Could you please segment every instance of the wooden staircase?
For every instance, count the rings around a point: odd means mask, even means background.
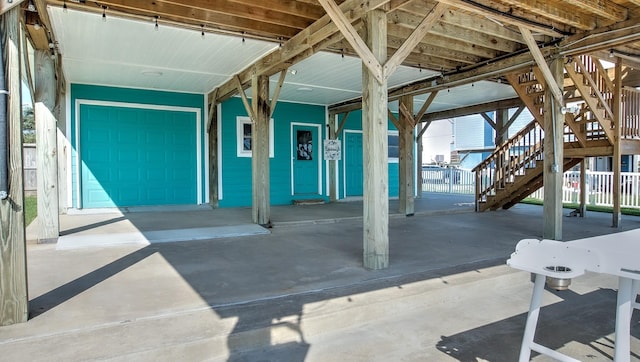
[[[476,211],[495,210],[501,208],[509,208],[528,196],[543,185],[543,170],[544,108],[546,84],[542,75],[537,67],[533,67],[529,71],[507,75],[507,79],[535,119],[518,133],[501,145],[486,159],[474,168],[476,179]],[[567,112],[564,116],[563,148],[565,157],[562,163],[562,170],[566,171],[579,163],[584,157],[613,155],[613,146],[617,129],[614,114],[614,85],[599,61],[588,56],[584,55],[567,60],[565,64],[564,95],[565,103],[576,109],[574,113]],[[626,140],[634,140],[640,149],[640,92],[632,88],[623,88],[622,93],[622,114],[621,137]]]

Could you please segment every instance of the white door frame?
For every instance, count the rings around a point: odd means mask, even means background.
[[[196,163],[196,178],[197,186],[196,204],[203,204],[202,181],[202,154],[201,150],[202,140],[202,131],[201,122],[202,116],[200,108],[191,107],[169,106],[162,105],[133,103],[110,101],[103,101],[87,99],[76,99],[75,106],[75,127],[75,140],[76,148],[75,152],[76,164],[76,208],[82,209],[82,191],[81,170],[82,168],[80,131],[81,127],[80,106],[85,105],[91,105],[107,107],[113,107],[168,111],[175,111],[189,113],[195,113],[196,117],[196,154],[197,158]]]
[[[314,145],[316,157],[316,161],[318,169],[318,195],[322,195],[322,181],[323,173],[321,161],[322,157],[322,142],[323,138],[322,129],[322,125],[312,123],[294,122],[290,122],[290,149],[291,161],[290,165],[291,173],[291,193],[292,197],[295,193],[294,186],[295,181],[294,178],[294,158],[295,156],[293,151],[294,139],[294,126],[300,126],[307,127],[316,128],[318,133],[318,141]]]

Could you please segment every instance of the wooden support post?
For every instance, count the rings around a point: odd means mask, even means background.
[[[56,242],[59,235],[59,207],[57,141],[57,121],[53,114],[56,103],[57,88],[54,63],[48,50],[35,50],[35,78],[34,111],[36,127],[37,173],[37,211],[39,227],[38,242]]]
[[[612,222],[612,226],[617,228],[620,226],[621,218],[621,145],[622,107],[622,64],[621,60],[618,56],[615,67],[615,73],[613,103],[613,110],[612,108],[614,127],[613,152],[613,199]]]
[[[218,191],[219,187],[218,170],[218,136],[217,132],[218,128],[218,121],[217,106],[215,103],[215,97],[212,97],[210,101],[211,102],[209,109],[209,119],[207,131],[208,133],[209,175],[209,204],[215,208],[219,207],[219,196]]]
[[[586,217],[586,208],[588,189],[587,191],[586,174],[586,158],[583,158],[580,163],[580,200],[579,211],[580,217]]]
[[[252,123],[252,216],[253,222],[265,226],[270,227],[270,203],[269,132],[270,113],[269,90],[269,77],[262,75],[252,77],[252,113],[255,117]]]
[[[423,142],[422,133],[423,123],[419,122],[417,126],[416,132],[418,136],[416,138],[417,151],[416,172],[417,193],[416,198],[422,198],[423,186],[422,170],[423,156]]]
[[[561,111],[562,104],[558,103],[551,90],[559,86],[561,90],[563,86],[563,65],[561,57],[556,57],[550,62],[549,67],[555,86],[549,87],[545,90],[544,101],[544,127],[545,131],[544,144],[544,161],[543,182],[544,186],[543,215],[543,239],[562,240],[562,192],[563,170],[563,134],[564,116]]]
[[[413,216],[415,212],[414,156],[413,158],[414,151],[413,147],[414,143],[414,133],[413,104],[413,96],[402,96],[399,101],[399,105],[404,108],[405,112],[400,112],[399,125],[400,126],[398,130],[399,134],[399,212],[403,213],[407,216]]]
[[[374,74],[375,70],[363,65],[363,121],[363,139],[364,143],[363,152],[364,179],[363,192],[363,242],[364,246],[363,257],[364,267],[370,269],[383,269],[388,267],[389,260],[388,209],[388,123],[387,112],[388,108],[387,85],[386,79],[381,79]],[[387,19],[384,10],[372,10],[363,17],[364,23],[365,41],[379,64],[384,63],[387,57]]]
[[[0,200],[0,258],[0,326],[26,322],[28,318],[28,297],[24,213],[23,171],[22,148],[21,80],[19,24],[20,8],[16,7],[3,14],[0,20],[0,37],[2,44],[3,66],[5,70],[5,84],[0,84],[1,87],[9,92],[7,99],[6,108],[8,155],[7,159],[8,183],[8,197]]]
[[[70,144],[67,137],[68,131],[66,128],[66,115],[65,96],[64,89],[59,88],[59,92],[56,98],[57,102],[56,109],[57,111],[55,115],[57,120],[61,120],[57,124],[57,143],[58,165],[58,214],[65,214],[67,210],[71,205],[67,204],[68,191],[70,192],[67,187],[67,156],[70,149]]]
[[[504,129],[508,127],[509,117],[508,115],[509,109],[497,109],[496,112],[496,127],[495,132],[496,130],[495,144],[497,148],[504,142],[508,139],[508,129]]]

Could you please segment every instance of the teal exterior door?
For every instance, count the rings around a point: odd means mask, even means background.
[[[363,140],[362,133],[348,132],[344,132],[344,142],[345,146],[344,155],[345,162],[344,162],[345,182],[345,196],[363,196]]]
[[[197,204],[197,184],[196,115],[190,112],[144,109],[96,105],[80,105],[80,137],[79,144],[81,207],[92,208],[179,204]]]
[[[321,155],[319,146],[320,142],[318,135],[318,127],[295,125],[292,127],[293,167],[293,192],[294,196],[319,196],[319,176],[320,172],[319,168]]]

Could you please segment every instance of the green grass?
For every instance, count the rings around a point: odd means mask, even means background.
[[[28,225],[36,218],[37,214],[37,197],[35,196],[26,196],[24,201],[25,207],[24,205],[25,225]]]
[[[591,205],[587,205],[587,211],[601,212],[612,213],[613,209],[612,207],[605,206]],[[640,216],[640,209],[630,208],[621,208],[621,213],[624,215]],[[523,200],[520,203],[539,205],[543,204],[542,200],[527,198]],[[578,209],[580,204],[575,203],[563,203],[563,208],[574,209]]]

